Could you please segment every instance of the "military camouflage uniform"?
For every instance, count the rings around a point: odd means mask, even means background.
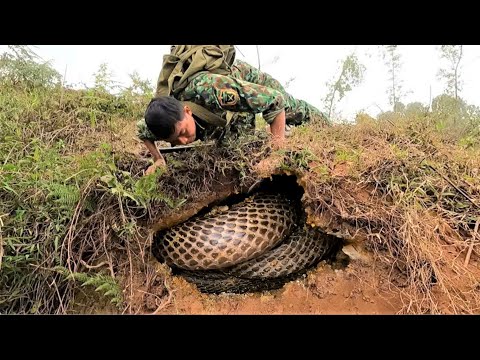
[[[282,85],[275,79],[268,74],[263,72],[240,60],[237,59],[232,69],[232,76],[248,82],[264,86],[265,87],[276,90],[283,95],[285,107],[287,125],[299,125],[315,118],[329,126],[330,122],[327,115],[321,112],[316,108],[303,100],[296,99],[285,91]]]
[[[326,124],[330,123],[326,115],[303,100],[297,100],[287,93],[277,80],[242,61],[236,60],[232,68],[232,76],[227,76],[203,72],[194,77],[183,91],[176,96],[179,101],[191,101],[226,119],[227,110],[235,113],[231,121],[231,126],[237,129],[253,129],[255,125],[255,113],[262,113],[266,123],[271,124],[276,116],[285,108],[287,125],[298,125],[316,118]],[[200,139],[215,132],[215,127],[196,118],[197,131],[200,127],[201,136],[196,136]],[[141,139],[157,140],[147,127],[143,118],[138,124],[138,134]]]

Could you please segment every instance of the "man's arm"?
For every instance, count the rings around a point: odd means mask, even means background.
[[[154,173],[157,167],[166,165],[166,163],[163,157],[160,153],[154,142],[150,140],[146,139],[145,138],[144,143],[145,145],[153,157],[154,163],[146,170],[145,175],[148,175]]]
[[[281,144],[285,138],[286,117],[285,112],[283,109],[279,114],[275,117],[270,125],[270,130],[272,134],[274,143],[278,144],[276,145],[281,145]]]
[[[155,140],[156,138],[154,134],[149,130],[145,122],[145,119],[141,118],[137,123],[137,135],[140,140],[142,140],[145,145],[151,154],[155,163],[146,170],[145,175],[148,175],[154,173],[157,167],[166,165],[165,161],[163,157],[160,153],[155,144]]]

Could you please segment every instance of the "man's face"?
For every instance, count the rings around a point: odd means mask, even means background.
[[[190,143],[194,141],[196,137],[196,127],[194,118],[193,118],[191,109],[187,105],[184,108],[184,116],[182,120],[176,123],[175,128],[175,132],[170,138],[165,141],[169,142],[172,146],[181,145],[185,145]]]

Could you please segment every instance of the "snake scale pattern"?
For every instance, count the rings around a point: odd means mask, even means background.
[[[156,234],[156,238],[154,251],[157,258],[171,267],[175,274],[183,276],[186,280],[194,283],[200,291],[208,293],[219,293],[223,292],[240,293],[269,290],[280,288],[287,282],[299,277],[309,268],[330,254],[334,248],[336,239],[314,228],[307,227],[293,200],[287,198],[281,194],[258,193],[232,206],[227,210],[220,213],[213,212],[198,216]]]

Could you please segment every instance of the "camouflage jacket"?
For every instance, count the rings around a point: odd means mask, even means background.
[[[230,76],[209,73],[203,72],[193,78],[184,90],[176,96],[178,100],[194,102],[206,108],[210,111],[226,119],[227,110],[235,114],[232,120],[232,126],[240,128],[254,128],[255,114],[262,113],[263,117],[268,124],[272,123],[274,119],[281,111],[285,110],[287,124],[298,125],[308,121],[315,117],[319,117],[324,123],[329,123],[327,117],[317,109],[304,101],[296,99],[287,93],[277,80],[242,61],[236,60],[232,68],[232,72]],[[139,139],[158,140],[149,130],[143,118],[137,123]],[[199,126],[209,132],[213,131],[212,127],[204,123]],[[200,121],[196,118],[198,127]]]

